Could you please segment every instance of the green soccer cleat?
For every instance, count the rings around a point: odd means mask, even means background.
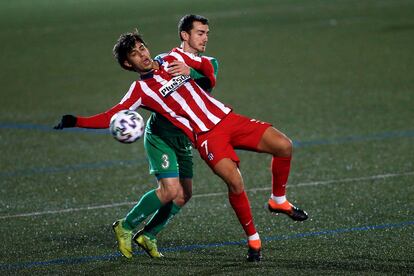
[[[152,239],[144,234],[142,229],[135,234],[133,238],[134,242],[139,246],[152,258],[161,258],[165,256],[157,250],[157,243],[156,239]]]
[[[127,259],[132,258],[132,244],[131,246],[132,231],[126,229],[122,227],[122,223],[125,219],[122,219],[115,221],[112,226],[118,243],[118,246],[119,250],[124,257],[129,258]]]

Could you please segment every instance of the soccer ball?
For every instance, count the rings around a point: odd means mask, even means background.
[[[144,133],[145,124],[144,120],[140,114],[135,111],[129,110],[123,110],[113,115],[110,121],[109,131],[115,139],[122,143],[132,143],[141,138]]]

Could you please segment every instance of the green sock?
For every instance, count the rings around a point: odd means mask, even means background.
[[[127,229],[132,230],[134,229],[144,220],[151,214],[163,206],[156,193],[156,189],[150,191],[143,195],[139,201],[131,210],[127,215],[124,222],[122,226]]]
[[[144,228],[144,233],[151,238],[155,238],[156,236],[168,223],[181,209],[181,207],[177,205],[173,202],[169,202],[160,208],[152,217],[148,222]]]

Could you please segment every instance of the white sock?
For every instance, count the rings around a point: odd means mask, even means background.
[[[287,200],[286,197],[287,196],[275,196],[272,194],[271,193],[271,197],[277,204],[281,204],[283,203]]]
[[[259,240],[260,238],[258,233],[256,231],[256,233],[248,237],[248,240]]]

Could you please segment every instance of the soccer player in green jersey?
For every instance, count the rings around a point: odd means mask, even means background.
[[[152,113],[147,122],[144,140],[144,145],[149,162],[150,172],[156,176],[159,188],[148,191],[130,211],[125,218],[117,221],[113,225],[119,248],[122,254],[128,258],[132,257],[131,237],[133,232],[149,215],[153,214],[143,229],[137,232],[132,239],[153,258],[158,258],[164,256],[157,250],[156,236],[190,199],[192,195],[193,160],[191,142],[185,134],[166,119],[157,113]],[[185,15],[179,22],[178,26],[179,36],[181,40],[181,48],[186,52],[197,55],[204,54],[208,40],[209,27],[207,18],[196,15]],[[208,79],[198,72],[181,62],[172,62],[169,68],[169,73],[175,76],[182,75],[189,75],[206,91],[211,92],[212,88]],[[209,58],[214,68],[215,74],[217,74],[218,64],[216,59]],[[158,63],[163,64],[162,54],[154,58]]]

